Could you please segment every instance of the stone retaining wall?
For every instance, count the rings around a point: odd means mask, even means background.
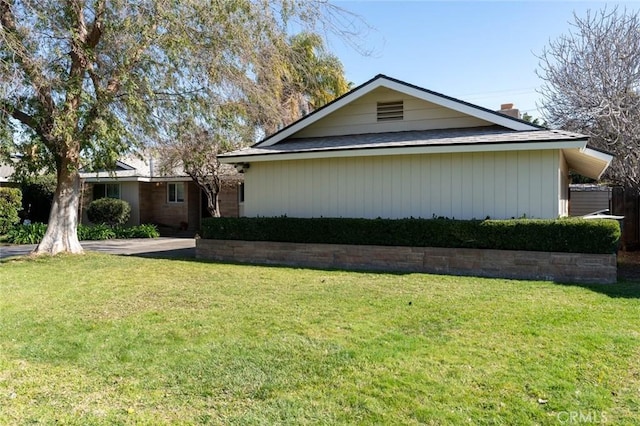
[[[197,239],[196,244],[196,258],[229,262],[323,268],[429,273],[522,279],[547,280],[561,282],[586,283],[615,283],[617,279],[616,255],[496,250],[418,247],[402,247],[355,245],[286,243],[275,242]]]

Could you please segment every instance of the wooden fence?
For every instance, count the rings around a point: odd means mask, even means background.
[[[626,190],[620,187],[614,187],[612,193],[612,205],[611,214],[624,216],[622,227],[621,249],[627,251],[631,251],[640,249],[640,196],[636,191],[630,190]]]

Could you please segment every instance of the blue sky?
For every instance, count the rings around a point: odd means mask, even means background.
[[[336,5],[360,15],[373,29],[359,38],[363,49],[372,51],[371,55],[363,55],[335,37],[329,38],[329,49],[341,59],[347,78],[358,86],[380,73],[441,93],[492,109],[499,109],[501,103],[514,103],[517,108],[536,117],[540,115],[536,108],[541,96],[535,91],[543,84],[536,74],[538,63],[537,57],[550,40],[569,32],[574,12],[583,17],[587,10],[597,11],[606,5],[610,8],[617,4],[630,10],[640,10],[640,2],[523,1],[334,1]]]

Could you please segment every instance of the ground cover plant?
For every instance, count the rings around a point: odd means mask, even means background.
[[[160,234],[156,226],[152,224],[146,224],[130,226],[111,226],[104,224],[90,225],[78,224],[78,237],[80,241],[117,239],[138,238],[158,238]],[[39,223],[31,223],[18,225],[12,228],[3,238],[5,242],[13,244],[36,244],[40,242],[44,236],[47,228],[47,224]]]
[[[626,281],[612,286],[573,286],[542,282],[413,274],[385,274],[231,265],[181,260],[163,260],[87,253],[83,255],[0,261],[0,424],[337,424],[567,424],[570,418],[613,424],[637,424],[640,407],[640,334],[638,326],[640,284]]]

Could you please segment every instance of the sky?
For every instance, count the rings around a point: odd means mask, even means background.
[[[536,74],[540,55],[549,42],[570,31],[574,13],[583,18],[588,10],[597,11],[606,6],[610,9],[617,5],[628,10],[640,10],[640,2],[526,1],[370,1],[334,1],[335,5],[358,15],[372,28],[351,40],[359,45],[358,50],[335,35],[329,35],[328,47],[343,63],[347,79],[358,86],[380,73],[427,89],[495,110],[505,103],[513,103],[515,107],[535,117],[541,117],[539,90],[543,82]]]

